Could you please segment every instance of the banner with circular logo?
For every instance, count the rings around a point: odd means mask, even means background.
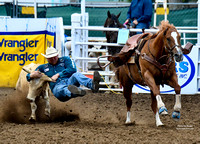
[[[178,82],[181,87],[181,94],[196,94],[197,92],[197,76],[198,58],[198,48],[194,46],[190,54],[188,55],[184,55],[184,60],[178,63],[176,61],[176,71],[178,78]],[[150,90],[147,85],[146,87],[138,85],[135,85],[133,88],[133,92],[138,93],[149,93],[150,91]],[[175,93],[174,89],[169,86],[165,85],[163,86],[165,87],[160,86],[160,92],[163,93],[169,94],[172,93],[174,94]]]

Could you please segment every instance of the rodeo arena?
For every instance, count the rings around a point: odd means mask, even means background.
[[[125,23],[131,0],[105,0],[101,1],[91,0],[0,0],[0,101],[0,144],[72,144],[102,144],[118,143],[123,144],[155,144],[159,143],[182,144],[200,144],[200,1],[192,0],[193,1],[157,0],[152,1],[152,14],[150,28],[146,29],[135,28],[134,23]],[[54,68],[57,75],[54,63],[48,67],[49,58],[44,56],[48,48],[57,52],[61,68],[66,56],[76,67],[76,73],[92,81],[92,88],[79,81],[80,87],[76,87],[81,96],[70,98],[62,102],[51,89],[51,85],[57,82],[53,77],[47,76],[50,66]],[[45,69],[43,73],[36,71],[43,76],[37,78],[31,78],[37,67],[44,64]],[[70,62],[62,72],[67,74],[71,65]],[[70,95],[74,96],[69,86],[62,88],[71,91]],[[95,80],[98,72],[99,79],[97,84]],[[97,85],[98,91],[93,92]]]

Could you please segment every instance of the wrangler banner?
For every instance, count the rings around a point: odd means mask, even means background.
[[[0,87],[15,87],[19,74],[23,66],[32,63],[36,63],[43,64],[46,62],[44,57],[40,54],[45,52],[47,46],[54,46],[55,44],[55,33],[53,33],[46,31],[38,31],[36,32],[0,32],[0,83]]]

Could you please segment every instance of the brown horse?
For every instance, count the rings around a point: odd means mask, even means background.
[[[126,99],[127,110],[127,114],[126,123],[131,123],[130,116],[130,112],[132,104],[132,89],[134,84],[139,84],[144,86],[148,86],[150,89],[152,102],[151,106],[156,118],[156,125],[159,126],[163,125],[160,119],[159,114],[169,114],[161,98],[160,93],[160,86],[165,84],[171,86],[175,91],[176,95],[174,108],[174,112],[172,113],[172,117],[177,120],[180,119],[181,101],[181,93],[180,95],[181,88],[179,84],[178,85],[178,80],[175,69],[175,63],[174,58],[178,62],[183,61],[183,55],[181,46],[180,41],[180,35],[174,26],[168,23],[168,21],[162,21],[159,27],[159,31],[153,35],[151,34],[142,47],[142,48],[138,46],[138,49],[129,50],[128,52],[122,52],[125,47],[129,47],[131,46],[126,44],[120,53],[115,56],[108,57],[108,60],[119,66],[117,70],[116,74],[123,88],[123,94]],[[132,63],[127,62],[133,54],[136,58],[138,55],[138,62]],[[127,42],[133,38],[131,37]]]

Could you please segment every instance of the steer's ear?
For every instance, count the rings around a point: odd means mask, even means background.
[[[28,73],[32,73],[31,72],[29,69],[22,67],[23,70]]]

